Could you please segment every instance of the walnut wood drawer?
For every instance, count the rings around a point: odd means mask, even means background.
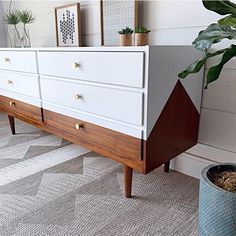
[[[90,123],[66,116],[47,110],[43,110],[44,121],[46,128],[50,129],[54,129],[54,133],[60,136],[73,142],[78,143],[94,151],[106,156],[117,157],[130,160],[141,161],[141,140],[118,132],[95,125]]]
[[[0,69],[5,70],[19,71],[24,72],[33,73],[37,73],[36,54],[34,51],[1,51],[0,54]]]
[[[41,123],[42,121],[42,119],[41,108],[22,102],[14,99],[3,96],[0,96],[0,110],[5,112],[9,114],[10,115],[15,116],[18,118],[23,118],[23,120],[28,121],[30,122],[28,123]]]
[[[56,104],[61,105],[68,108],[72,108],[76,110],[88,113],[93,114],[112,119],[129,123],[136,125],[142,125],[143,115],[143,92],[136,92],[111,88],[96,86],[74,82],[59,80],[49,79],[41,77],[41,93],[43,102],[46,101]]]
[[[39,70],[40,74],[46,75],[57,76],[79,80],[91,81],[95,82],[126,86],[136,87],[140,88],[143,87],[144,65],[144,52],[56,52],[52,52],[39,52],[38,57],[39,66]]]
[[[38,75],[23,74],[17,73],[13,73],[5,71],[0,71],[0,89],[8,90],[9,91],[22,94],[26,96],[34,97],[39,99],[40,97],[39,82]]]

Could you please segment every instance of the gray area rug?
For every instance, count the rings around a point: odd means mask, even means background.
[[[11,235],[34,236],[54,235],[59,236],[102,235],[148,235],[173,236],[184,235],[188,236],[197,235],[198,180],[173,171],[167,174],[160,168],[145,176],[135,172],[133,179],[133,199],[124,199],[123,192],[124,187],[122,165],[93,153],[86,149],[55,136],[48,134],[20,121],[16,122],[17,135],[11,136],[6,115],[0,112],[0,236],[7,236]]]

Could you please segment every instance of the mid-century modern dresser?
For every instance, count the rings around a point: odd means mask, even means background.
[[[8,114],[11,130],[15,134],[14,118],[20,119],[65,139],[86,147],[104,156],[124,164],[125,188],[126,198],[131,196],[132,173],[133,169],[145,174],[150,172],[163,164],[167,173],[169,168],[169,161],[197,143],[200,107],[201,101],[203,77],[201,73],[180,81],[177,75],[182,70],[191,62],[201,55],[190,46],[146,46],[144,47],[107,47],[61,48],[0,49],[0,110]]]

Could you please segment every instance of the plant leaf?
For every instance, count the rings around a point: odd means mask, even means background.
[[[204,7],[221,15],[225,15],[229,14],[236,15],[236,4],[233,3],[227,0],[221,1],[223,0],[214,1],[204,0],[202,1],[204,6]]]
[[[225,52],[228,49],[223,49],[218,51],[217,51],[213,53],[206,53],[203,58],[201,58],[197,60],[187,67],[188,68],[184,70],[178,74],[178,77],[182,79],[186,78],[189,74],[191,74],[199,72],[206,62],[208,58],[216,56],[221,54]]]
[[[200,32],[199,33],[198,37],[192,43],[195,48],[199,50],[204,51],[208,49],[213,45],[211,44],[217,43],[226,38],[231,39],[236,39],[236,30],[232,29],[230,26],[226,25],[220,25],[216,23],[214,23],[210,25],[206,29]]]
[[[227,49],[225,51],[221,59],[220,63],[216,64],[218,65],[213,66],[208,70],[206,84],[205,88],[207,88],[209,84],[218,79],[222,70],[224,65],[231,59],[235,56],[236,56],[236,45],[232,45]]]
[[[221,25],[228,25],[234,28],[236,28],[236,16],[232,15],[228,15],[230,16],[227,16],[219,20],[218,23]]]

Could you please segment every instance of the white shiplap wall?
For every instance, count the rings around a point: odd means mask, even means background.
[[[219,17],[216,13],[208,11],[202,6],[201,0],[189,1],[170,1],[165,0],[161,1],[145,1],[139,2],[139,23],[144,25],[151,29],[150,38],[150,44],[159,45],[189,45],[193,40],[199,31],[203,29],[209,24],[217,21]],[[207,145],[226,150],[231,153],[230,158],[236,151],[236,81],[235,60],[224,69],[219,81],[210,86],[208,90],[204,91],[199,138],[199,142]],[[55,46],[56,42],[55,37],[54,7],[77,1],[15,1],[14,5],[16,9],[30,9],[37,15],[37,21],[30,27],[32,42],[32,46],[38,47],[51,46]],[[100,23],[100,0],[94,1],[81,1],[82,40],[83,46],[96,46],[101,44]],[[200,156],[210,160],[214,160],[212,153],[216,150],[215,155],[223,152],[217,152],[217,149],[205,150],[206,146],[200,145],[188,153],[198,156],[197,151],[202,154]],[[181,163],[185,163],[190,158],[191,154],[188,158],[184,157],[174,164],[181,170]],[[232,161],[232,158],[228,159],[223,156],[217,157],[217,161]],[[6,10],[7,3],[3,0],[3,4]],[[203,155],[211,151],[211,155]],[[208,164],[209,161],[202,162]],[[236,161],[236,153],[235,155],[235,163]]]
[[[0,2],[0,20],[1,18],[0,23],[0,47],[5,47],[7,42],[6,31],[5,26],[4,28],[4,24],[2,20],[3,9],[3,5],[1,1]]]

